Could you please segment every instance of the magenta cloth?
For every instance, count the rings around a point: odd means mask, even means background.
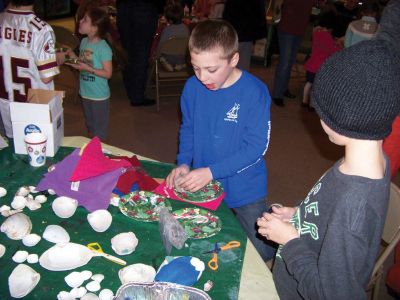
[[[225,192],[222,193],[219,197],[214,200],[207,202],[200,203],[198,202],[190,202],[178,197],[174,192],[174,188],[168,188],[165,183],[165,181],[164,180],[157,188],[153,190],[153,192],[168,198],[171,199],[184,202],[198,206],[208,209],[212,210],[216,210],[218,208],[225,196]]]
[[[123,173],[124,169],[123,168],[119,168],[98,176],[87,179],[77,182],[73,182],[69,181],[69,178],[73,172],[80,158],[79,149],[75,149],[71,154],[67,156],[61,161],[55,165],[55,169],[48,173],[46,173],[36,188],[39,191],[50,189],[54,190],[58,196],[65,196],[76,199],[80,205],[84,207],[91,212],[100,209],[107,209],[109,205],[112,192],[118,180],[119,176]]]
[[[101,143],[98,137],[94,137],[85,147],[77,165],[69,179],[71,181],[79,181],[93,177],[95,177],[122,167],[130,167],[131,163],[123,159],[114,160],[110,159],[103,154],[101,147]]]

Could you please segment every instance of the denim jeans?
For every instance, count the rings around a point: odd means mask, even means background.
[[[263,212],[268,210],[266,199],[261,200],[241,207],[233,208],[232,209],[237,219],[243,228],[246,232],[249,239],[251,241],[262,258],[265,261],[272,259],[275,255],[277,248],[277,244],[267,240],[263,237],[257,233],[258,226],[256,225],[257,218],[261,217]]]
[[[303,36],[294,35],[283,32],[278,30],[279,49],[279,61],[276,69],[273,90],[273,98],[283,98],[285,92],[288,88],[291,72],[292,67],[296,60],[296,55],[303,37]]]

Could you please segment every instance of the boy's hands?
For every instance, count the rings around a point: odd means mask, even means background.
[[[271,215],[285,222],[289,222],[292,217],[296,211],[297,207],[282,207],[272,206],[272,211]]]
[[[166,180],[166,184],[168,188],[173,188],[175,184],[175,182],[178,178],[183,176],[189,173],[190,170],[188,166],[184,164],[183,164],[173,169],[167,177]]]
[[[258,232],[269,240],[273,241],[279,244],[284,245],[291,240],[299,237],[299,234],[295,227],[290,223],[282,220],[272,214],[264,213],[262,217],[257,219],[257,224],[259,227]]]
[[[181,178],[179,178],[178,185],[183,189],[190,192],[195,192],[199,190],[206,185],[213,179],[211,171],[209,168],[199,168],[190,172]]]

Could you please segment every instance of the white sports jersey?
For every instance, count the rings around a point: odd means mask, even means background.
[[[8,10],[0,15],[0,109],[7,136],[12,136],[10,129],[11,123],[9,113],[9,101],[25,102],[27,98],[28,88],[45,89],[54,89],[54,85],[52,81],[47,84],[43,83],[41,78],[49,78],[59,73],[59,69],[56,62],[54,32],[50,26],[39,18],[31,11]]]

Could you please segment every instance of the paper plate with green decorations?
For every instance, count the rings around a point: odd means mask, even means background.
[[[178,210],[171,212],[174,216],[180,223],[183,227],[188,237],[189,238],[198,239],[207,238],[216,234],[221,230],[222,225],[221,221],[218,216],[214,215],[209,211],[205,209],[197,208],[186,208]]]
[[[201,203],[213,201],[220,197],[223,193],[223,189],[221,183],[215,180],[212,180],[212,181],[201,189],[195,192],[181,191],[175,188],[174,187],[174,192],[176,196],[177,196],[181,199],[190,202]]]
[[[147,191],[135,191],[121,197],[119,204],[119,208],[122,213],[129,217],[138,221],[151,222],[159,220],[159,213],[162,208],[166,207],[170,212],[172,209],[170,202],[164,197],[154,193]]]

